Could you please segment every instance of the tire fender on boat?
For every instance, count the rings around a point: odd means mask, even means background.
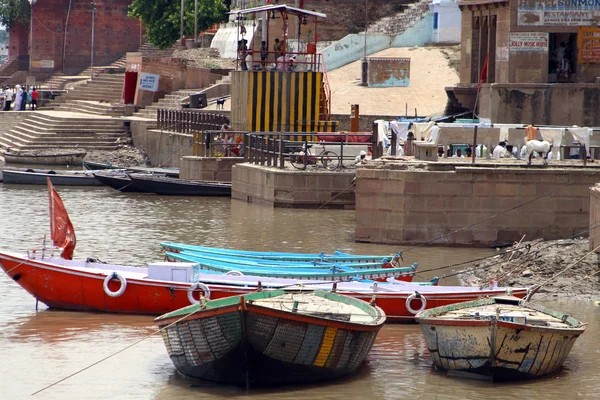
[[[127,285],[126,279],[123,276],[116,272],[114,272],[107,276],[104,280],[103,287],[106,294],[111,297],[118,297],[122,295],[126,289]],[[118,279],[120,282],[120,288],[116,291],[111,291],[108,286],[109,282],[113,279]]]
[[[195,304],[199,303],[199,300],[197,300],[193,297],[193,293],[197,290],[202,290],[205,298],[210,299],[211,292],[208,286],[201,282],[195,282],[189,287],[188,292],[188,300],[189,300],[191,304]]]
[[[241,271],[235,270],[230,270],[224,275],[235,276],[244,276],[244,275]]]
[[[425,309],[427,305],[427,301],[425,297],[422,295],[415,292],[408,297],[405,304],[406,305],[406,309],[411,313],[415,315]],[[411,306],[411,302],[416,299],[422,300],[421,301],[421,307],[418,309],[413,309]]]

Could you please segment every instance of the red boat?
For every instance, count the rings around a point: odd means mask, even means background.
[[[0,265],[5,273],[37,299],[51,308],[70,310],[159,315],[197,302],[201,293],[207,298],[216,299],[271,288],[281,288],[299,285],[332,291],[335,284],[338,293],[369,301],[375,297],[376,304],[384,310],[389,322],[412,322],[416,313],[425,309],[491,296],[496,296],[508,293],[520,297],[526,296],[527,289],[425,286],[397,281],[390,283],[376,283],[305,281],[301,282],[287,279],[198,273],[195,264],[162,262],[144,267],[136,267],[99,263],[91,261],[77,261],[54,257],[36,258],[0,251]]]

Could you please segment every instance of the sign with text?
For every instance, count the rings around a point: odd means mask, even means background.
[[[600,28],[596,27],[580,27],[578,31],[577,41],[578,53],[578,62],[581,64],[600,64]]]
[[[517,25],[522,26],[596,26],[600,21],[600,0],[517,0]]]
[[[368,67],[368,87],[406,87],[410,85],[410,58],[380,57],[367,57]]]
[[[510,32],[509,45],[510,52],[548,52],[548,33],[542,32]]]
[[[140,78],[139,89],[141,90],[154,91],[154,92],[158,90],[158,88],[159,80],[160,76],[156,74],[142,73],[140,74]]]

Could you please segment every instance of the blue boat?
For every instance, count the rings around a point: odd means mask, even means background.
[[[323,252],[310,254],[310,253],[269,252],[251,251],[232,249],[228,249],[200,246],[171,242],[164,242],[160,245],[167,251],[173,252],[188,251],[210,253],[218,255],[236,256],[257,259],[266,259],[284,261],[308,261],[331,262],[373,262],[377,263],[387,259],[389,263],[394,263],[402,257],[400,252],[389,255],[352,255],[344,252],[336,251],[331,254],[327,254]]]
[[[210,260],[188,253],[182,252],[178,253],[170,252],[166,252],[165,254],[167,261],[180,261],[197,263],[200,269],[205,270],[210,270],[228,274],[234,274],[296,279],[303,279],[333,281],[346,281],[366,279],[373,280],[377,280],[391,278],[395,279],[414,275],[414,267],[386,268],[376,268],[356,269],[348,267],[336,266],[329,268],[293,268],[245,265],[241,264],[234,264]]]

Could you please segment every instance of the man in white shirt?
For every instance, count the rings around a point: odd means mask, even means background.
[[[13,102],[13,93],[12,89],[9,88],[11,87],[7,87],[4,92],[5,98],[4,111],[10,111],[12,100]]]
[[[503,156],[504,151],[505,153],[505,146],[506,146],[505,142],[500,142],[494,149],[492,154],[492,158],[496,159],[504,157]]]

